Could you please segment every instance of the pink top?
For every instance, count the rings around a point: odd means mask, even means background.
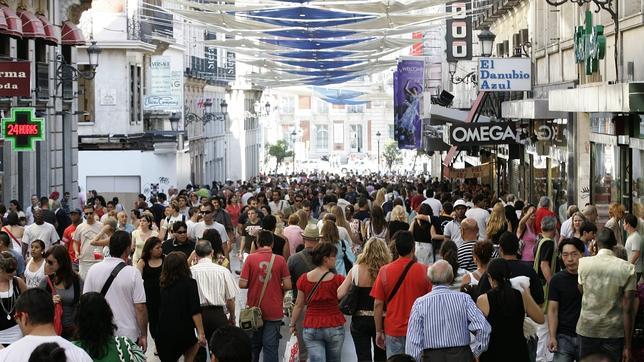
[[[283,229],[283,235],[288,239],[290,250],[290,255],[295,255],[297,246],[303,244],[303,240],[301,234],[304,231],[297,225],[289,225]]]
[[[526,223],[526,228],[521,239],[524,244],[523,251],[521,257],[521,261],[534,262],[534,250],[536,243],[537,236],[535,232],[531,226]]]

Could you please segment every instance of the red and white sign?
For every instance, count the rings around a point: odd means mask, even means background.
[[[0,61],[0,97],[10,97],[14,96],[29,97],[31,94],[30,70],[31,62],[27,61]]]

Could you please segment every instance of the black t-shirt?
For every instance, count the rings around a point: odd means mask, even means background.
[[[543,241],[540,250],[538,243],[535,247],[535,260],[537,257],[539,261],[538,268],[538,274],[542,284],[545,285],[546,281],[545,277],[541,269],[540,262],[543,261],[551,263],[554,251],[555,251],[555,243],[553,239],[548,239]],[[556,259],[554,265],[550,265],[552,276],[559,270]],[[538,249],[539,251],[539,255],[536,255]]]
[[[370,218],[370,214],[369,211],[365,210],[360,210],[362,211],[357,211],[353,216],[354,219],[359,219],[357,220],[363,221],[368,218]]]
[[[510,271],[510,278],[521,276],[525,276],[529,278],[530,282],[530,291],[531,295],[537,304],[541,304],[544,303],[544,294],[542,286],[536,273],[530,265],[520,260],[507,260]],[[478,286],[479,286],[479,293],[482,294],[486,293],[491,288],[486,272],[480,279]]]
[[[565,270],[563,270],[554,275],[550,282],[548,300],[559,302],[558,309],[558,322],[557,335],[559,333],[571,336],[576,336],[576,326],[580,313],[582,296],[578,287],[578,274],[572,274]]]
[[[187,240],[187,242],[183,244],[176,242],[176,239],[172,239],[162,242],[162,250],[164,255],[168,255],[170,253],[174,251],[179,251],[183,252],[186,256],[187,259],[194,250],[195,246],[195,242],[191,240]]]
[[[253,243],[255,243],[256,239],[256,235],[250,235],[248,232],[248,227],[257,227],[261,230],[261,223],[259,220],[255,223],[253,223],[249,221],[243,225],[242,232],[242,236],[246,238],[245,240],[243,252],[248,253],[250,253],[251,247]],[[257,249],[257,244],[256,247]]]
[[[280,236],[275,234],[273,234],[273,239],[274,239],[273,243],[272,252],[274,254],[283,256],[284,246],[286,242],[286,240]]]

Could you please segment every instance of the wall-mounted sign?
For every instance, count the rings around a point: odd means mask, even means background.
[[[514,123],[510,122],[496,122],[492,123],[480,123],[458,124],[452,126],[450,130],[450,142],[452,146],[471,145],[494,144],[512,144],[517,143],[518,138]]]
[[[577,64],[584,63],[585,73],[587,75],[591,75],[598,70],[599,60],[604,58],[606,47],[606,39],[604,33],[604,25],[597,25],[593,26],[592,11],[585,11],[585,26],[577,26],[574,37],[575,55]]]
[[[30,62],[26,61],[0,61],[0,97],[9,97],[16,96],[27,97],[31,96],[30,78]]]
[[[532,87],[531,62],[530,58],[480,58],[478,66],[478,82],[480,91],[530,91]]]
[[[471,10],[471,3],[467,1],[458,0],[460,1],[447,2],[446,7],[446,12],[452,15],[446,19],[446,25],[445,39],[446,43],[446,54],[448,62],[456,62],[460,60],[472,60],[472,32],[471,15],[467,15]]]
[[[44,140],[45,126],[44,119],[40,118],[36,118],[35,112],[35,108],[29,107],[25,108],[11,108],[11,118],[3,118],[1,124],[2,138],[10,142],[14,151],[34,151],[36,142]]]
[[[150,89],[148,93],[144,98],[144,104],[143,106],[145,110],[172,111],[181,111],[181,106],[182,102],[181,97],[177,97],[173,89],[173,73],[171,67],[171,58],[166,56],[152,56],[150,63]]]

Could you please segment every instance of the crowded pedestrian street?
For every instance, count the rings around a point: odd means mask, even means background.
[[[644,362],[644,46],[644,0],[0,0],[0,362]]]

